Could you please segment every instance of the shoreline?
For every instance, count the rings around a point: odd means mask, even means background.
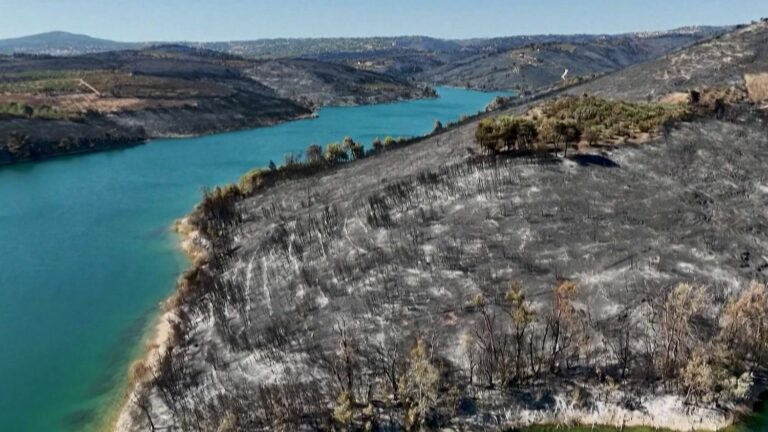
[[[10,161],[0,161],[0,168],[5,167],[20,166],[55,160],[59,160],[71,157],[75,157],[130,149],[136,147],[148,144],[152,141],[167,139],[171,140],[180,139],[197,138],[214,135],[230,133],[280,125],[288,122],[306,120],[316,118],[318,114],[316,110],[311,113],[284,119],[239,127],[212,129],[201,133],[179,134],[175,134],[171,133],[140,137],[126,142],[122,141],[107,141],[103,142],[104,147],[100,148],[90,148],[64,153],[53,154],[37,159],[29,158]]]
[[[147,385],[149,377],[153,376],[159,360],[166,351],[173,346],[173,325],[176,315],[176,310],[181,292],[176,281],[172,294],[161,303],[161,308],[147,328],[148,332],[144,335],[143,351],[131,361],[126,375],[123,393],[116,402],[113,414],[108,412],[103,423],[108,430],[116,432],[121,431],[130,431],[136,411],[132,399],[141,387]],[[189,215],[174,221],[172,227],[173,232],[178,236],[178,246],[189,261],[188,271],[198,266],[204,261],[207,251],[199,232],[189,221]]]
[[[127,368],[124,367],[115,390],[115,394],[109,398],[109,404],[102,410],[96,420],[91,423],[86,429],[87,431],[96,430],[94,431],[112,430],[124,408],[127,402],[127,398],[130,394],[127,390],[133,390],[130,373],[125,373],[130,371],[132,365],[136,362],[145,358],[148,353],[150,347],[156,338],[160,321],[164,314],[163,309],[159,309],[155,306],[149,316],[139,336],[139,342],[134,348],[127,364]],[[164,302],[169,298],[164,298]]]

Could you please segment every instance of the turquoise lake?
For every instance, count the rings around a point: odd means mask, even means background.
[[[156,140],[138,147],[22,165],[0,168],[0,383],[0,432],[47,432],[93,430],[106,407],[116,404],[129,363],[143,351],[142,342],[163,300],[172,292],[176,278],[188,265],[170,229],[173,221],[189,212],[200,197],[202,187],[233,182],[250,168],[281,162],[285,153],[303,151],[310,143],[325,144],[349,136],[368,145],[375,137],[420,135],[430,131],[437,118],[444,123],[481,110],[496,94],[440,87],[438,99],[369,106],[321,109],[320,118],[286,123],[272,127],[186,139]]]

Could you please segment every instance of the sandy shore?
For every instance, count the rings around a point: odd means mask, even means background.
[[[134,417],[140,413],[133,401],[138,390],[149,383],[149,379],[153,376],[159,361],[171,345],[173,338],[172,324],[176,319],[176,308],[171,305],[177,304],[178,291],[176,290],[164,303],[164,311],[158,318],[153,331],[153,335],[147,344],[146,351],[142,357],[132,364],[130,373],[132,377],[129,383],[130,388],[125,395],[115,422],[111,425],[113,430],[117,432],[128,432],[134,429]],[[180,238],[179,245],[190,260],[193,266],[201,262],[206,257],[206,251],[198,230],[189,223],[188,217],[175,221],[173,228]]]

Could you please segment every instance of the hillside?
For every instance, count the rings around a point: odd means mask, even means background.
[[[213,42],[175,42],[182,45],[256,59],[268,59],[301,57],[340,63],[402,77],[411,77],[420,72],[439,66],[449,69],[452,63],[459,68],[469,62],[482,60],[489,56],[502,55],[510,51],[533,46],[543,46],[561,44],[588,45],[633,41],[646,47],[649,43],[663,49],[658,54],[683,46],[693,41],[710,37],[727,31],[728,27],[709,27],[704,26],[676,29],[667,31],[618,35],[529,35],[459,40],[450,40],[421,36],[376,37],[347,38],[267,39]],[[135,49],[164,44],[160,42],[117,42],[64,32],[52,32],[18,38],[0,40],[0,54],[18,53],[56,55],[76,55],[115,50]],[[664,52],[663,47],[664,40],[668,45]],[[514,87],[505,84],[505,90]]]
[[[768,66],[768,21],[764,21],[743,27],[707,42],[701,43],[681,52],[669,54],[657,59],[630,67],[623,71],[574,88],[571,93],[585,92],[610,97],[637,100],[659,100],[677,92],[685,93],[691,90],[724,90],[732,87],[741,93],[733,97],[745,99],[749,98],[754,102],[762,102],[768,99],[768,77],[766,73]]]
[[[768,304],[768,231],[763,220],[768,197],[764,171],[768,158],[768,136],[761,106],[748,100],[727,100],[715,113],[702,101],[678,99],[673,109],[689,113],[670,120],[663,113],[674,105],[627,104],[580,97],[587,90],[615,99],[646,99],[651,89],[682,91],[705,86],[747,85],[744,74],[767,73],[760,42],[768,33],[768,23],[759,23],[628,71],[611,74],[572,90],[576,98],[538,101],[509,108],[507,112],[537,122],[539,147],[483,153],[476,139],[494,113],[436,132],[423,139],[385,147],[355,162],[337,164],[336,147],[298,167],[252,172],[237,186],[212,191],[180,227],[185,247],[195,258],[193,268],[184,274],[163,323],[170,334],[147,362],[136,365],[134,379],[139,383],[117,426],[120,431],[139,430],[151,421],[156,427],[194,427],[204,430],[282,430],[383,427],[394,430],[420,427],[483,430],[541,423],[666,427],[678,430],[719,430],[739,418],[766,387],[768,339],[763,317]],[[614,131],[625,139],[586,138],[586,125],[605,120],[605,111]],[[492,140],[531,144],[514,128],[514,135],[493,135]],[[579,149],[562,158],[556,149],[570,143]],[[671,65],[681,68],[678,77],[668,81]],[[567,139],[569,127],[580,133]]]
[[[338,105],[365,104],[396,100],[414,98],[412,85],[401,79],[378,73],[361,70],[344,65],[327,63],[308,59],[274,59],[255,63],[246,69],[245,74],[275,90],[280,96],[309,103],[315,105]],[[425,88],[424,97],[436,96],[430,89]]]
[[[277,80],[270,62],[247,60],[233,55],[173,45],[137,50],[117,51],[69,57],[37,56],[0,57],[0,164],[101,149],[140,142],[147,138],[201,134],[260,126],[311,115],[313,106],[380,102],[431,96],[429,91],[392,77],[311,60],[282,62]]]
[[[551,86],[563,81],[563,75],[567,69],[566,80],[590,77],[622,69],[630,65],[646,61],[695,43],[709,34],[703,33],[672,33],[663,35],[643,36],[633,35],[618,37],[607,37],[584,41],[579,40],[558,42],[538,43],[499,52],[482,54],[427,70],[415,76],[420,80],[439,84],[491,90],[500,89],[514,89],[520,91],[532,91]]]
[[[311,58],[348,64],[360,68],[431,83],[491,90],[537,90],[558,82],[566,68],[571,69],[570,78],[580,76],[584,78],[596,74],[617,70],[628,65],[647,60],[724,32],[728,28],[697,27],[650,33],[638,33],[618,35],[545,35],[517,36],[457,41],[454,49],[440,50],[425,50],[400,46],[368,50],[329,52],[304,55]]]

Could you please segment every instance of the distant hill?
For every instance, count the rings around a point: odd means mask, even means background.
[[[658,100],[676,93],[684,93],[690,90],[702,91],[708,89],[719,90],[720,93],[730,89],[730,94],[719,94],[719,97],[742,99],[747,98],[756,103],[768,103],[768,20],[763,21],[740,27],[734,31],[713,39],[697,44],[683,51],[668,54],[650,61],[635,65],[618,72],[572,89],[570,93],[579,94],[585,92],[611,98],[639,100]]]
[[[7,54],[19,53],[30,54],[65,55],[73,55],[118,50],[133,49],[147,45],[143,43],[128,43],[90,37],[90,36],[59,31],[49,32],[16,38],[0,40],[0,54]]]
[[[618,70],[637,63],[643,62],[691,45],[714,35],[708,31],[672,31],[652,34],[631,34],[616,36],[580,36],[540,39],[527,45],[515,47],[520,41],[502,40],[492,42],[494,48],[458,61],[449,62],[439,67],[428,69],[416,76],[417,80],[441,84],[489,90],[498,89],[514,89],[520,91],[532,91],[562,82],[566,69],[565,79],[579,79]]]
[[[305,56],[318,56],[330,53],[356,53],[389,50],[412,50],[422,52],[442,52],[458,50],[462,48],[462,44],[457,41],[446,40],[423,36],[399,36],[393,37],[335,38],[287,38],[218,42],[190,43],[194,46],[256,58],[296,57]]]
[[[385,49],[351,52],[329,52],[305,55],[305,57],[346,64],[351,66],[429,83],[488,90],[536,91],[561,83],[563,74],[568,69],[567,79],[582,79],[613,71],[669,53],[721,34],[731,29],[730,27],[688,27],[669,31],[621,34],[617,35],[537,35],[451,41],[450,49],[429,51],[401,46]]]

